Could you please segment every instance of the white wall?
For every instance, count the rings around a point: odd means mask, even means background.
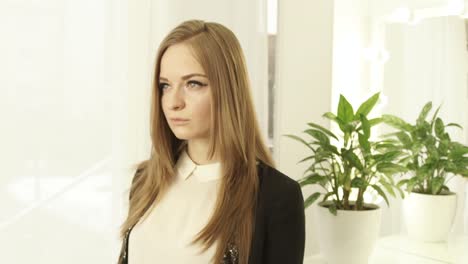
[[[333,70],[332,77],[333,81],[332,92],[332,110],[336,113],[340,94],[343,94],[350,102],[356,108],[359,104],[372,95],[376,87],[370,87],[370,64],[368,60],[365,60],[365,50],[370,47],[370,19],[368,7],[368,0],[335,0],[334,10],[333,33]]]
[[[332,41],[333,1],[288,0],[279,2],[278,9],[277,64],[276,96],[277,100],[275,136],[275,157],[280,171],[295,179],[299,179],[306,168],[303,164],[296,163],[308,154],[306,147],[282,135],[287,134],[294,134],[302,136],[300,132],[306,129],[307,122],[318,122],[326,127],[330,125],[320,116],[325,112],[330,111],[332,76]],[[306,212],[306,249],[305,256],[309,256],[319,251],[315,235],[312,206]],[[312,193],[312,189],[304,189],[304,198]]]

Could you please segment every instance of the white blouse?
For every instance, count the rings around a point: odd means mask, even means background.
[[[134,227],[130,233],[128,255],[128,264],[152,264],[156,263],[185,264],[208,264],[214,255],[216,247],[216,243],[205,252],[199,255],[201,248],[200,244],[188,245],[195,236],[208,222],[214,210],[221,174],[221,166],[220,162],[203,165],[198,165],[192,161],[185,150],[181,155],[176,164],[177,177],[166,194],[158,204],[147,212],[144,216]]]

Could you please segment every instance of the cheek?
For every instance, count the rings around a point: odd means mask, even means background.
[[[196,110],[198,118],[202,119],[205,121],[210,120],[211,114],[211,100],[208,96],[208,98],[201,98],[197,103]]]

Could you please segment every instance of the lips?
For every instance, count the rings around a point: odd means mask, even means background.
[[[172,118],[169,120],[176,122],[180,122],[189,121],[189,119],[177,118]]]
[[[172,118],[171,117],[170,122],[173,126],[183,126],[188,124],[189,123],[189,119],[177,118]]]

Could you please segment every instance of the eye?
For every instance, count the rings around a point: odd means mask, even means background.
[[[166,83],[159,83],[159,89],[161,90],[165,90],[163,89],[169,87],[170,86]]]
[[[188,87],[191,88],[199,88],[207,85],[203,83],[196,81],[192,80],[188,82]]]

